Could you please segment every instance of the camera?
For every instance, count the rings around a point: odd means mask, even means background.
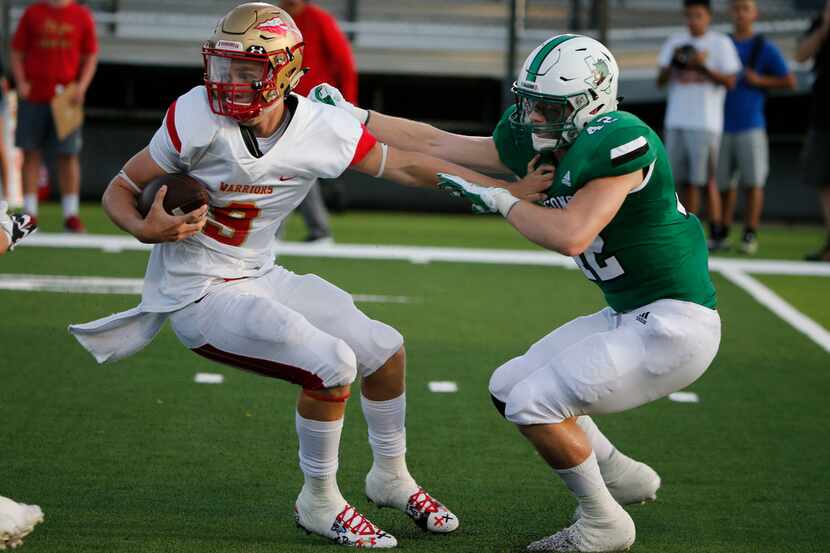
[[[697,52],[696,48],[690,44],[686,44],[675,49],[671,62],[672,66],[679,69],[687,69],[689,66],[692,59],[696,56]]]

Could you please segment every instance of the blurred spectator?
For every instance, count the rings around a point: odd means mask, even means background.
[[[726,89],[734,87],[741,65],[735,46],[726,35],[710,30],[711,10],[708,0],[686,0],[684,4],[687,29],[670,37],[661,48],[658,59],[660,69],[657,84],[662,87],[668,84],[668,97],[665,121],[665,143],[676,181],[682,187],[684,204],[689,211],[696,213],[700,210],[700,189],[706,187],[708,192],[708,211],[712,240],[717,241],[723,234],[720,196],[714,177],[723,123],[723,112]]]
[[[22,175],[25,212],[36,218],[38,210],[37,185],[46,150],[53,150],[57,155],[57,169],[62,198],[65,230],[72,232],[83,232],[84,228],[79,217],[80,174],[79,154],[82,143],[80,128],[62,140],[58,140],[52,115],[50,103],[59,89],[74,82],[78,85],[71,102],[82,105],[97,66],[97,42],[94,22],[89,9],[70,0],[51,0],[33,3],[26,8],[15,32],[11,47],[11,65],[19,96],[16,143],[24,152]]]
[[[753,255],[757,250],[757,235],[763,206],[764,188],[769,170],[769,154],[764,109],[767,92],[772,89],[795,88],[796,81],[779,49],[762,35],[754,33],[753,24],[759,14],[755,0],[732,0],[731,10],[734,26],[733,40],[744,68],[735,88],[727,92],[724,113],[724,129],[719,156],[717,178],[723,201],[723,234],[713,245],[715,249],[728,249],[727,239],[737,203],[737,184],[746,191],[745,225],[740,247],[742,252]]]
[[[333,16],[321,8],[305,0],[280,0],[280,7],[286,10],[292,17],[302,33],[305,45],[304,52],[304,63],[309,69],[295,90],[298,94],[305,95],[315,86],[325,82],[339,88],[347,101],[357,103],[357,75],[350,44],[338,26]],[[311,188],[299,208],[308,229],[307,242],[331,241],[331,232],[328,215],[319,182]],[[337,195],[344,194],[336,181],[329,181]]]
[[[2,56],[0,56],[0,177],[2,180],[2,185],[0,199],[9,197],[10,193],[9,166],[9,160],[6,156],[6,146],[5,142],[6,132],[6,117],[7,109],[6,96],[8,92],[8,83],[2,61]]]
[[[813,261],[830,261],[830,107],[827,103],[830,96],[830,34],[830,0],[828,0],[822,13],[814,19],[809,29],[799,43],[795,57],[798,62],[805,62],[812,58],[814,62],[813,69],[815,76],[812,92],[811,110],[809,119],[810,123],[803,152],[803,177],[807,183],[818,188],[827,232],[826,244],[819,251],[807,255],[805,259]]]

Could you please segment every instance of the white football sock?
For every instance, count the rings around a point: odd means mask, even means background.
[[[36,193],[28,193],[23,195],[23,204],[24,212],[28,214],[33,216],[37,216],[38,212],[38,197]]]
[[[400,478],[410,477],[405,459],[406,447],[405,419],[406,405],[406,397],[405,393],[396,398],[384,401],[372,401],[361,394],[361,405],[368,428],[369,441],[373,452],[374,463],[373,467]]]
[[[337,484],[336,475],[338,467],[338,456],[340,439],[343,426],[343,419],[332,421],[320,421],[307,419],[296,413],[296,429],[299,440],[299,451],[300,467],[305,477],[305,483],[301,495],[306,496],[308,500],[317,503],[327,504],[333,502],[340,502],[342,498]]]
[[[555,471],[578,500],[582,509],[584,518],[599,518],[607,516],[620,508],[607,489],[601,475],[594,452],[580,464],[574,467]]]
[[[606,437],[598,428],[590,416],[581,416],[577,418],[577,423],[582,429],[588,437],[592,448],[596,456],[597,462],[602,466],[606,461],[610,459],[615,449],[614,445]]]
[[[64,194],[61,201],[62,205],[63,215],[65,219],[71,216],[77,216],[79,212],[79,194]]]

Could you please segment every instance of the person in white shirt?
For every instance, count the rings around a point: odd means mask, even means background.
[[[712,240],[718,240],[723,232],[721,202],[714,176],[722,131],[726,90],[733,88],[742,66],[736,48],[727,35],[708,29],[711,22],[711,8],[708,0],[684,0],[687,29],[670,37],[661,48],[658,58],[659,71],[657,84],[660,88],[668,85],[667,105],[664,125],[666,149],[670,159],[676,182],[681,185],[684,194],[683,203],[689,211],[697,214],[700,210],[700,189],[707,188],[707,206]]]
[[[362,124],[338,108],[313,102],[292,92],[303,74],[303,37],[286,11],[264,3],[246,3],[231,10],[219,22],[212,38],[204,46],[205,82],[175,100],[149,145],[130,159],[104,192],[103,207],[113,222],[143,242],[155,243],[147,268],[141,304],[137,308],[69,329],[100,363],[124,358],[147,346],[169,317],[175,334],[188,349],[208,359],[300,385],[296,416],[300,463],[306,481],[293,508],[298,526],[352,548],[389,548],[397,545],[396,539],[373,524],[341,496],[336,477],[345,405],[353,381],[361,377],[360,397],[374,460],[365,482],[366,495],[373,503],[402,510],[426,531],[449,533],[459,527],[458,518],[414,481],[406,465],[405,412],[405,355],[400,332],[358,310],[349,294],[314,274],[298,275],[275,264],[272,249],[275,231],[319,179],[337,177],[348,168],[408,185],[436,186],[439,172],[454,173],[489,186],[501,186],[534,201],[552,178],[540,168],[519,184],[509,184],[423,154],[407,152],[380,143]],[[146,219],[136,210],[136,197],[149,182],[169,173],[186,173],[202,182],[209,194],[209,205],[180,216],[168,215],[162,206],[166,189],[162,186]]]

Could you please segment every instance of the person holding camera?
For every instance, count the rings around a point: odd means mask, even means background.
[[[725,93],[727,89],[734,88],[737,76],[742,66],[734,44],[727,35],[708,29],[711,22],[711,8],[709,0],[684,0],[687,29],[668,38],[661,49],[658,59],[660,69],[657,82],[658,87],[668,86],[667,106],[664,127],[666,148],[675,178],[683,193],[683,203],[690,212],[697,213],[700,209],[700,190],[706,187],[711,244],[722,240],[723,230],[720,196],[714,177],[723,126]]]

